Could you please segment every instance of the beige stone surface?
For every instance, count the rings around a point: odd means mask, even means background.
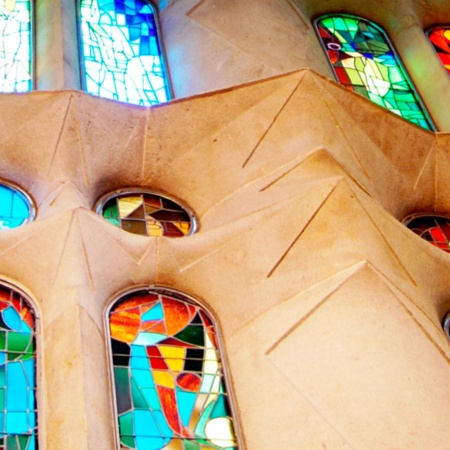
[[[397,448],[411,449],[444,448],[448,445],[450,347],[439,322],[450,307],[450,256],[420,239],[399,222],[405,214],[422,209],[448,211],[448,134],[427,132],[382,109],[309,69],[148,109],[95,98],[73,91],[1,96],[0,159],[6,177],[24,187],[34,199],[39,210],[34,223],[0,233],[0,275],[25,287],[37,304],[42,322],[43,361],[41,386],[46,449],[113,448],[115,436],[109,363],[105,340],[105,310],[120,291],[137,286],[162,285],[188,293],[209,307],[220,329],[230,388],[241,437],[241,448],[360,449]],[[186,202],[199,219],[199,233],[180,239],[156,238],[133,235],[112,226],[91,210],[99,197],[113,189],[135,186],[168,193]]]

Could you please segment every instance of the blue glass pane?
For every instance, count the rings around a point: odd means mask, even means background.
[[[4,0],[0,0],[0,40],[1,44],[0,59],[0,92],[23,92],[31,90],[32,86],[31,67],[31,0],[18,0],[12,1]]]
[[[167,82],[156,25],[153,6],[144,0],[81,0],[80,7],[80,20],[82,43],[82,58],[84,66],[84,79],[86,92],[103,97],[139,105],[148,106],[167,101],[168,97]]]
[[[18,227],[24,223],[29,219],[31,211],[30,203],[24,195],[19,191],[9,186],[0,183],[0,229],[6,229]]]

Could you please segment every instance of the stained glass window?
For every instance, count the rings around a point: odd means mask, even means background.
[[[323,16],[316,21],[316,27],[320,38],[338,81],[348,88],[366,97],[375,103],[428,130],[433,130],[434,128],[398,57],[383,30],[373,23],[358,17],[340,14]]]
[[[449,74],[450,74],[450,26],[440,26],[429,30],[427,33],[430,40],[439,58]]]
[[[127,295],[114,304],[109,314],[109,322],[120,441],[121,448],[144,450],[168,449],[191,450],[232,450],[237,448],[235,435],[217,342],[215,327],[203,308],[176,292],[161,289],[138,290]]]
[[[429,242],[433,245],[447,252],[450,252],[450,218],[444,215],[432,213],[416,213],[406,217],[403,221],[404,224],[418,235]]]
[[[154,6],[146,0],[80,0],[80,20],[85,90],[90,93],[98,96],[139,105],[148,106],[166,101],[169,97],[168,83],[159,39]]]
[[[31,198],[23,191],[16,186],[10,183],[0,181],[0,229],[15,228],[34,219],[35,209]]]
[[[444,318],[443,323],[443,328],[446,335],[449,340],[450,340],[450,312],[448,312]]]
[[[31,90],[32,86],[31,51],[31,0],[0,0],[0,92],[23,92]]]
[[[150,191],[128,190],[127,191],[109,194],[98,201],[96,208],[97,212],[102,215],[109,222],[127,231],[137,234],[152,236],[180,237],[192,234],[196,231],[196,221],[191,211],[185,206],[180,205],[179,203],[162,195]]]
[[[35,325],[35,317],[32,309],[26,300],[18,293],[4,285],[0,285],[0,449],[34,450],[37,446],[36,378]]]

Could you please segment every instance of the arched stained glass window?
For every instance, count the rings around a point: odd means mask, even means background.
[[[323,16],[315,21],[316,28],[320,38],[338,81],[348,88],[366,97],[375,103],[428,130],[433,130],[434,128],[398,57],[383,30],[375,24],[359,17],[340,14]]]
[[[86,91],[91,94],[133,104],[147,106],[166,101],[169,97],[168,83],[159,39],[154,6],[146,0],[80,0],[80,17],[82,49],[82,64],[84,68],[84,83]]]
[[[223,372],[214,325],[204,309],[183,295],[171,290],[154,288],[138,290],[127,294],[114,303],[109,313],[109,322],[120,441],[120,448],[144,450],[171,449],[199,450],[203,449],[232,450],[237,448],[232,417],[230,413],[228,397],[223,378]]]
[[[8,449],[32,450],[37,448],[37,420],[36,397],[36,363],[35,340],[35,316],[29,303],[17,292],[4,284],[0,284],[0,449],[10,450]]]
[[[450,217],[441,214],[431,213],[416,213],[408,216],[403,219],[403,224],[405,225],[415,233],[435,246],[447,252],[450,252]]]
[[[32,74],[31,17],[31,0],[0,0],[0,40],[1,44],[0,59],[0,92],[24,92],[32,89]]]
[[[35,213],[35,209],[34,204],[30,196],[17,186],[9,182],[4,181],[0,181],[0,229],[8,229],[17,227],[33,220]]]
[[[427,35],[435,50],[438,56],[448,73],[450,74],[450,25],[445,26],[441,26],[435,27],[427,31]]]

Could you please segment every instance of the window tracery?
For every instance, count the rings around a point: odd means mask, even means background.
[[[167,101],[170,96],[166,71],[158,31],[155,7],[147,0],[80,0],[81,57],[84,70],[84,85],[88,93],[102,97],[143,106],[148,106]]]
[[[356,16],[352,16],[344,14],[323,15],[315,21],[316,29],[336,77],[341,84],[369,99],[373,102],[406,119],[428,130],[434,130],[433,125],[402,65],[384,31],[374,23]]]
[[[403,224],[405,225],[415,233],[435,246],[447,252],[450,252],[450,218],[442,214],[432,213],[416,213],[408,216],[403,219]]]
[[[15,184],[0,180],[0,229],[6,229],[15,228],[33,220],[35,215],[35,208],[34,203],[29,195]]]
[[[440,26],[434,27],[427,31],[427,35],[441,62],[450,75],[450,26],[446,25],[447,26]]]
[[[32,65],[31,24],[31,0],[0,0],[0,40],[1,44],[0,59],[0,92],[25,92],[32,89]]]
[[[30,304],[19,292],[3,283],[0,283],[0,448],[7,449],[34,450],[37,446],[37,418],[36,395],[36,374],[35,315]]]
[[[127,294],[114,303],[109,313],[109,327],[120,440],[122,448],[145,450],[168,448],[234,450],[237,446],[227,393],[223,378],[223,370],[219,352],[215,327],[204,309],[185,296],[175,291],[159,288],[137,290]]]
[[[130,188],[117,191],[103,196],[97,203],[95,208],[97,213],[103,216],[108,222],[129,232],[142,235],[151,236],[182,237],[193,234],[197,228],[197,221],[189,208],[179,202],[164,195],[148,190],[136,188]]]

